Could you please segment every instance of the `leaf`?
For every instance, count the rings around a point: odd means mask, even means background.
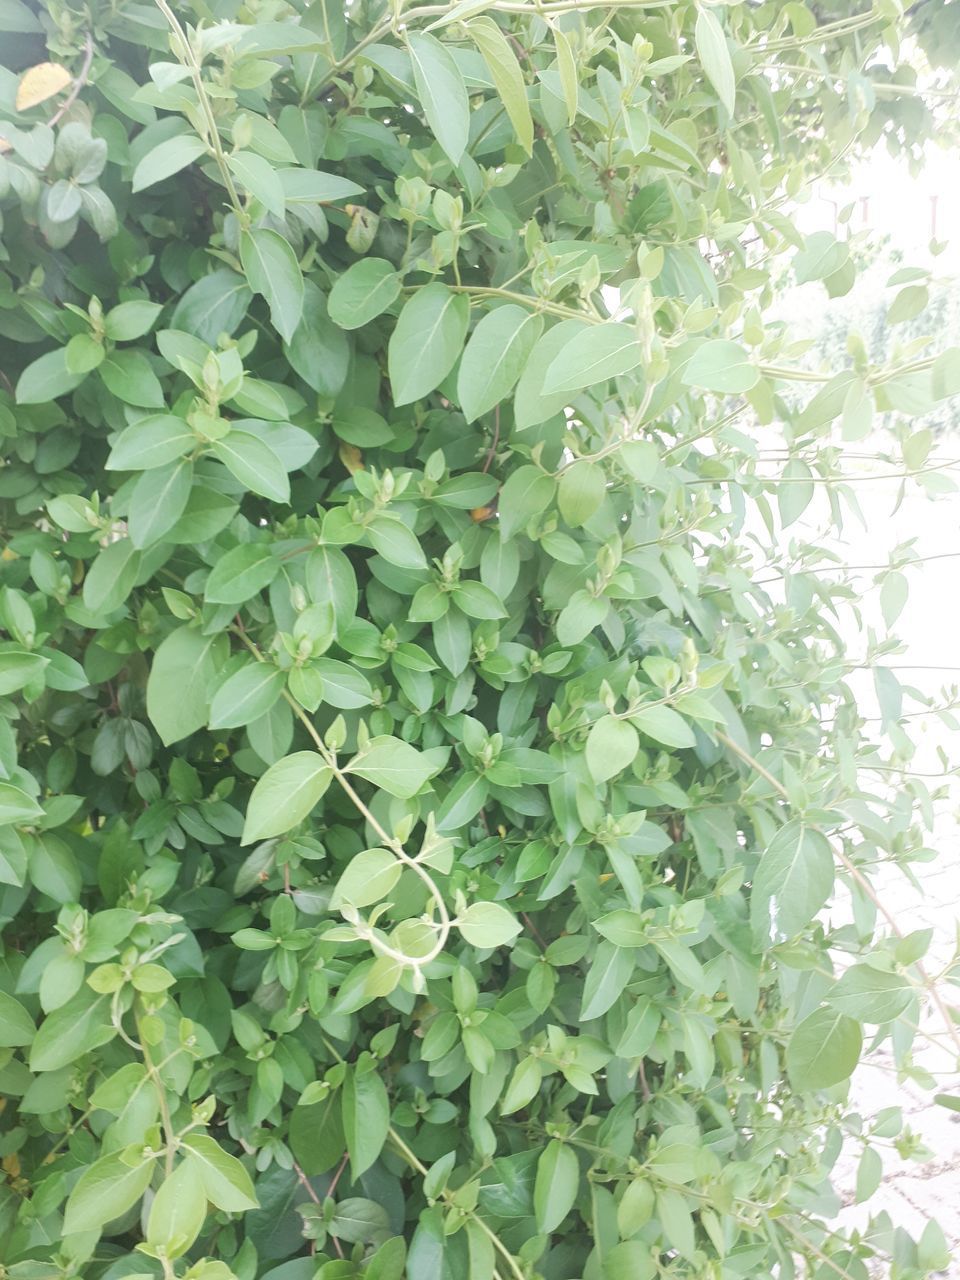
[[[235,152],[228,157],[228,166],[240,183],[241,187],[257,200],[270,214],[281,220],[285,213],[285,195],[284,188],[275,168],[269,161],[252,151],[245,150]],[[245,262],[243,269],[249,273]],[[255,288],[254,292],[264,292]]]
[[[248,803],[241,844],[246,845],[270,836],[282,834],[296,826],[311,813],[328,788],[332,777],[331,771],[320,755],[312,751],[301,751],[285,757],[271,766],[257,782]]]
[[[19,1001],[5,992],[0,991],[0,1048],[22,1047],[31,1044],[36,1034],[36,1029],[33,1020]]]
[[[671,707],[664,705],[642,707],[630,715],[630,723],[642,733],[663,745],[679,749],[696,746],[696,737],[687,722]]]
[[[543,395],[571,393],[603,383],[611,378],[630,373],[641,364],[643,356],[635,329],[630,325],[614,322],[607,322],[576,333],[565,344],[547,369],[541,391]]]
[[[682,375],[683,384],[720,394],[737,394],[745,392],[754,387],[760,380],[760,372],[750,361],[747,353],[739,344],[723,339],[714,339],[700,345],[687,363]],[[703,10],[701,16],[708,12]]]
[[[512,124],[518,140],[528,156],[532,155],[534,133],[533,122],[527,98],[527,88],[519,62],[507,39],[495,21],[487,17],[478,17],[463,24],[482,55]]]
[[[453,165],[459,164],[467,143],[470,125],[470,108],[466,89],[460,72],[449,50],[434,37],[428,34],[411,32],[406,36],[416,89],[429,126]]]
[[[207,145],[198,137],[183,133],[160,143],[143,157],[136,166],[132,180],[132,192],[137,193],[176,174],[207,153]]]
[[[909,584],[905,575],[897,570],[892,570],[885,574],[880,590],[880,604],[884,622],[888,629],[892,628],[902,613],[909,596]]]
[[[351,1164],[352,1176],[356,1179],[374,1164],[386,1141],[390,1124],[390,1109],[386,1089],[377,1071],[360,1071],[355,1067],[347,1072],[342,1089],[342,1111],[343,1127]]]
[[[191,492],[193,477],[193,464],[190,459],[183,458],[166,466],[143,472],[133,489],[128,527],[130,541],[138,550],[150,547],[162,539],[184,512]]]
[[[243,277],[231,270],[219,268],[194,283],[180,295],[170,320],[170,328],[189,333],[210,346],[215,346],[220,333],[232,335],[246,314],[252,295]]]
[[[66,89],[72,82],[72,76],[66,68],[59,64],[51,62],[44,62],[34,66],[23,72],[17,87],[15,106],[17,112],[27,111]]]
[[[791,1084],[797,1090],[803,1092],[828,1088],[849,1078],[858,1062],[862,1045],[862,1033],[858,1023],[844,1014],[829,1008],[819,1008],[806,1017],[794,1028],[786,1047],[786,1064]]]
[[[338,1202],[330,1227],[331,1234],[348,1243],[371,1243],[383,1238],[389,1231],[389,1220],[385,1207],[369,1199],[358,1197],[348,1197]]]
[[[420,399],[436,388],[452,369],[462,350],[469,320],[469,306],[466,296],[455,293],[438,281],[418,289],[403,307],[388,345],[388,370],[393,393],[393,402],[398,407]]]
[[[474,902],[458,916],[456,924],[465,940],[471,945],[483,949],[489,949],[507,945],[520,933],[521,926],[506,908],[495,902]]]
[[[290,498],[290,486],[286,468],[274,449],[265,441],[249,432],[233,429],[227,436],[213,443],[213,453],[246,488],[278,503],[288,503]]]
[[[86,372],[75,373],[68,368],[66,348],[44,354],[25,367],[16,384],[16,403],[26,405],[48,403],[72,391],[83,382]]]
[[[0,651],[0,696],[4,696],[22,688],[41,677],[50,660],[42,655],[22,650],[8,649]]]
[[[396,797],[406,799],[416,795],[437,771],[437,767],[428,757],[400,739],[390,736],[379,736],[371,739],[363,750],[348,763],[344,771],[355,773]]]
[[[137,1203],[148,1187],[154,1170],[153,1159],[142,1160],[131,1165],[124,1162],[125,1152],[113,1152],[98,1160],[82,1173],[70,1194],[65,1208],[63,1228],[65,1236],[80,1232],[97,1231],[106,1224],[123,1215],[130,1208]]]
[[[567,112],[567,124],[572,127],[577,115],[579,95],[579,76],[576,60],[569,39],[564,31],[554,25],[553,31],[560,81]]]
[[[245,543],[234,548],[218,559],[206,582],[205,595],[207,600],[214,603],[241,604],[250,599],[269,585],[280,570],[280,563],[271,552],[270,546],[262,543]]]
[[[834,867],[832,851],[825,837],[796,818],[785,824],[773,838],[762,853],[754,878],[750,905],[753,934],[758,946],[764,949],[777,942],[793,937],[807,926],[828,900],[834,885]]]
[[[34,1072],[55,1071],[68,1065],[83,1055],[113,1039],[117,1033],[111,1019],[108,997],[84,987],[73,998],[49,1015],[41,1025],[33,1041],[29,1059],[30,1070]]]
[[[339,878],[330,903],[331,910],[338,910],[344,901],[356,907],[363,907],[382,900],[390,894],[400,878],[404,867],[393,854],[386,849],[374,848],[360,853],[354,856]]]
[[[781,480],[777,487],[777,499],[782,525],[785,530],[800,518],[813,499],[815,488],[810,470],[806,463],[798,459],[791,459],[785,466]]]
[[[605,938],[617,947],[638,947],[646,945],[648,941],[648,924],[641,912],[619,909],[608,913],[593,921],[593,927]]]
[[[140,554],[129,538],[124,538],[110,544],[101,551],[86,574],[83,587],[83,599],[85,607],[93,613],[101,615],[111,613],[122,605],[133,588],[139,572],[141,560]]]
[[[557,493],[558,507],[563,518],[571,528],[581,528],[599,510],[606,496],[606,478],[601,466],[587,461],[579,461],[565,468],[560,475]]]
[[[276,232],[266,227],[241,232],[240,243],[241,262],[251,290],[265,298],[268,305],[273,325],[286,343],[291,341],[301,320],[304,304],[304,283],[299,263],[288,241]]]
[[[542,330],[542,319],[519,306],[507,304],[492,311],[482,318],[467,343],[460,365],[456,392],[468,423],[485,414],[506,397],[517,381]]]
[[[245,725],[267,713],[282,694],[286,678],[284,672],[266,662],[250,662],[227,679],[216,692],[211,702],[209,723],[211,728],[233,728]]]
[[[198,1173],[207,1198],[218,1208],[230,1213],[239,1213],[260,1207],[252,1183],[246,1170],[239,1160],[223,1151],[217,1142],[208,1136],[199,1134],[188,1134],[182,1141],[186,1156]]]
[[[200,1172],[199,1162],[184,1158],[164,1180],[153,1199],[147,1223],[146,1239],[149,1244],[162,1249],[168,1258],[175,1259],[181,1256],[190,1248],[202,1229],[207,1214],[207,1198]]]
[[[550,505],[556,491],[556,481],[534,465],[522,465],[512,472],[503,486],[498,507],[501,540],[508,540],[534,517],[542,512]]]
[[[573,1147],[555,1138],[546,1145],[538,1160],[534,1192],[534,1207],[538,1232],[548,1234],[558,1228],[573,1206],[579,1190],[580,1178],[579,1162]]]
[[[105,465],[110,470],[146,470],[164,466],[182,457],[184,453],[196,447],[197,437],[183,419],[169,414],[146,416],[123,430],[115,441]]]
[[[352,330],[363,326],[383,313],[399,296],[401,288],[401,277],[390,262],[380,258],[366,258],[354,264],[336,281],[330,294],[328,305],[331,320],[343,329]]]
[[[914,999],[913,986],[903,974],[877,969],[865,962],[849,966],[827,994],[826,999],[832,1008],[860,1022],[880,1024],[892,1021],[904,1013]]]
[[[164,744],[168,745],[187,737],[208,722],[209,691],[218,670],[218,652],[226,648],[222,638],[215,635],[206,636],[193,627],[185,626],[176,630],[164,639],[155,653],[147,683],[147,713]]]
[[[695,43],[698,57],[706,75],[716,91],[728,115],[733,118],[735,111],[736,84],[733,67],[725,33],[719,20],[712,10],[700,7],[695,27]]]
[[[639,749],[639,739],[636,729],[626,721],[607,715],[598,720],[591,728],[587,738],[585,754],[588,769],[595,782],[604,783],[619,774],[632,763]]]

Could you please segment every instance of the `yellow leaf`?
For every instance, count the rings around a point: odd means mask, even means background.
[[[15,103],[17,111],[25,111],[43,102],[66,89],[72,82],[72,77],[69,71],[60,64],[45,62],[32,67],[23,73],[17,91]]]
[[[365,469],[361,451],[355,446],[345,443],[341,443],[339,447],[339,457],[346,469],[352,474],[357,471]]]

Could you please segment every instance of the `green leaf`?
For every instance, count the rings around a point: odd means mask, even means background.
[[[290,498],[290,486],[286,468],[274,449],[265,441],[249,432],[233,429],[227,436],[214,442],[212,452],[246,488],[278,503],[288,503]]]
[[[207,1198],[218,1208],[230,1213],[240,1213],[260,1207],[252,1183],[246,1170],[239,1160],[225,1152],[216,1141],[206,1135],[189,1134],[182,1141],[187,1159],[194,1167],[198,1173]]]
[[[163,1250],[167,1257],[174,1259],[182,1256],[192,1245],[201,1231],[206,1217],[207,1199],[198,1162],[189,1158],[182,1161],[162,1183],[153,1199],[148,1219],[146,1237],[148,1243]]]
[[[105,465],[108,469],[123,470],[146,470],[164,466],[175,461],[197,445],[197,438],[184,420],[169,414],[146,416],[123,430],[115,441]]]
[[[280,835],[298,825],[311,813],[328,788],[332,777],[330,769],[315,751],[301,751],[285,757],[270,767],[256,784],[248,804],[241,843],[245,845],[270,836]]]
[[[25,367],[19,378],[16,387],[16,403],[26,405],[48,403],[72,391],[81,384],[86,376],[85,372],[72,372],[67,366],[67,352],[65,348],[44,354]]]
[[[457,392],[461,407],[468,422],[482,416],[505,398],[517,381],[542,330],[542,319],[519,306],[508,304],[497,308],[483,317],[470,337],[463,354],[458,375]]]
[[[806,463],[799,459],[791,459],[785,466],[781,480],[777,487],[777,501],[784,530],[801,517],[813,499],[815,490],[811,472]]]
[[[252,598],[269,585],[280,570],[280,563],[272,553],[269,544],[259,543],[245,543],[234,548],[218,559],[207,580],[204,594],[207,600],[214,603],[240,604]]]
[[[161,304],[151,302],[145,299],[137,299],[120,303],[109,311],[104,320],[105,335],[112,341],[131,341],[143,336],[152,328],[163,308]]]
[[[147,1159],[126,1163],[126,1152],[118,1151],[104,1156],[84,1171],[71,1192],[65,1208],[63,1228],[65,1235],[98,1230],[120,1216],[137,1203],[148,1187],[154,1170],[154,1160]]]
[[[689,748],[696,745],[696,737],[687,722],[671,707],[664,705],[655,705],[641,708],[630,715],[630,723],[642,733],[665,746],[676,748]]]
[[[603,783],[619,774],[632,763],[639,749],[639,739],[636,729],[626,721],[607,715],[598,720],[590,729],[586,744],[586,761],[591,777],[598,783]]]
[[[755,386],[760,379],[760,372],[750,361],[747,352],[737,343],[722,339],[714,339],[700,345],[684,368],[682,379],[685,385],[699,388],[719,394],[736,394],[746,392]]]
[[[481,901],[472,903],[458,916],[456,924],[465,940],[471,945],[483,949],[489,949],[507,945],[520,933],[521,926],[507,909],[498,903]]]
[[[733,118],[735,108],[736,84],[732,62],[726,36],[717,15],[710,9],[700,7],[695,27],[695,43],[698,57],[705,73],[715,90],[728,115]]]
[[[228,165],[243,189],[260,202],[266,210],[277,218],[282,219],[285,213],[285,195],[283,186],[274,165],[253,151],[246,150],[235,152],[228,157]],[[245,262],[244,269],[248,270]]]
[[[83,600],[86,607],[91,613],[103,615],[111,613],[122,605],[132,590],[140,569],[141,555],[128,537],[110,544],[101,551],[87,573],[83,584]]]
[[[22,1005],[14,997],[0,990],[0,1048],[22,1047],[31,1044],[36,1034],[36,1030],[33,1020]]]
[[[363,750],[351,760],[345,768],[346,772],[356,773],[392,795],[404,799],[412,797],[422,790],[426,783],[437,771],[437,766],[432,760],[401,739],[390,736],[379,736],[371,739]]]
[[[467,143],[470,125],[470,108],[466,88],[457,65],[448,49],[431,35],[413,32],[406,36],[416,89],[429,126],[449,159],[455,165],[459,164]]]
[[[453,367],[462,350],[469,320],[469,306],[466,296],[455,293],[442,284],[435,282],[418,289],[403,307],[388,345],[388,369],[395,406],[402,406],[422,398],[437,387]]]
[[[193,478],[193,464],[190,459],[183,458],[166,466],[143,472],[133,489],[128,527],[131,542],[138,550],[149,547],[161,540],[183,514],[190,496]]]
[[[593,921],[593,927],[605,938],[618,947],[632,948],[646,945],[649,941],[648,923],[641,912],[619,909],[603,915]]]
[[[281,695],[285,684],[285,673],[269,663],[250,662],[227,679],[216,692],[211,701],[209,722],[211,728],[233,728],[245,725],[267,713]]]
[[[538,1231],[545,1235],[557,1229],[573,1207],[579,1190],[580,1180],[579,1162],[574,1148],[554,1138],[546,1146],[538,1160],[534,1192],[534,1207]]]
[[[181,294],[170,320],[170,329],[189,333],[207,345],[214,347],[221,332],[232,336],[246,314],[252,295],[243,277],[227,268],[219,268],[197,281]]]
[[[547,369],[541,390],[542,395],[569,394],[603,383],[612,378],[630,373],[641,364],[643,356],[636,330],[630,325],[614,322],[607,322],[576,333],[566,342]]]
[[[164,639],[155,653],[147,683],[147,713],[162,741],[167,745],[185,738],[208,722],[209,692],[218,671],[218,658],[222,659],[226,644],[224,636],[206,635],[193,627],[185,626],[176,630]]]
[[[390,1123],[390,1108],[386,1088],[376,1070],[362,1071],[355,1067],[347,1072],[342,1089],[342,1119],[347,1148],[350,1158],[352,1175],[356,1179],[372,1166],[379,1156],[387,1139]]]
[[[865,962],[849,966],[827,994],[826,999],[832,1008],[860,1022],[880,1024],[892,1021],[904,1013],[914,999],[913,986],[905,976],[899,973],[877,969]]]
[[[487,17],[479,17],[463,24],[482,55],[517,136],[518,141],[528,155],[532,155],[534,134],[533,123],[527,98],[527,88],[520,65],[507,39],[496,22]]]
[[[336,282],[331,291],[328,304],[330,318],[343,329],[352,330],[363,326],[387,310],[400,294],[401,277],[390,262],[380,258],[365,258],[351,266]]]
[[[382,1239],[389,1231],[389,1220],[386,1209],[380,1204],[365,1198],[357,1197],[349,1197],[338,1202],[330,1227],[331,1234],[348,1243],[372,1243]]]
[[[600,508],[606,495],[606,478],[601,467],[594,463],[581,461],[563,469],[558,482],[557,499],[559,510],[566,523],[573,528],[582,527]]]
[[[819,1008],[803,1019],[794,1029],[787,1044],[786,1063],[790,1081],[795,1089],[801,1092],[828,1088],[849,1078],[858,1063],[862,1045],[862,1033],[858,1023],[846,1015],[830,1008]]]
[[[579,76],[577,64],[569,39],[565,32],[557,26],[553,27],[553,36],[556,50],[558,69],[562,91],[567,112],[567,124],[572,127],[577,115],[579,95]]]
[[[544,511],[552,503],[556,490],[556,481],[534,465],[522,465],[512,472],[503,486],[498,507],[501,540],[508,541],[534,517]]]
[[[773,838],[762,853],[754,878],[751,900],[751,921],[755,942],[762,948],[792,937],[804,929],[828,900],[834,885],[834,869],[833,854],[825,837],[796,818],[784,825]]]
[[[240,243],[240,255],[242,266],[251,290],[265,299],[268,305],[273,325],[286,343],[291,341],[300,322],[304,304],[304,283],[299,263],[288,241],[276,232],[265,227],[241,232]]]
[[[141,350],[134,348],[115,349],[98,367],[97,372],[109,391],[127,404],[145,408],[162,408],[165,402],[162,388],[149,360]]]
[[[73,998],[49,1015],[41,1025],[33,1042],[29,1059],[30,1070],[34,1072],[55,1071],[70,1064],[83,1055],[113,1039],[117,1033],[111,1019],[109,998],[86,988],[82,988]]]
[[[393,890],[401,876],[403,867],[394,854],[385,849],[373,847],[354,856],[339,878],[330,905],[332,910],[337,910],[344,901],[356,907],[365,907],[386,898]]]
[[[136,193],[175,175],[207,153],[207,146],[198,136],[181,134],[160,143],[146,154],[137,164],[132,177],[132,191]]]
[[[14,649],[0,650],[0,696],[4,696],[22,688],[41,677],[50,660],[40,654]]]

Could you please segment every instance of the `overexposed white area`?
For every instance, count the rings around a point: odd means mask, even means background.
[[[849,298],[831,302],[819,282],[798,287],[787,301],[792,326],[808,337],[825,331],[827,312],[855,321],[884,297],[891,301],[897,288],[887,289],[887,279],[901,266],[930,270],[950,304],[931,334],[930,355],[960,341],[960,156],[931,147],[922,172],[914,174],[880,148],[841,182],[821,182],[791,214],[804,232],[823,230],[882,246]],[[903,643],[902,652],[884,659],[903,684],[933,695],[960,681],[960,492],[931,499],[912,481],[900,503],[900,481],[874,478],[890,469],[859,456],[890,449],[890,437],[880,429],[868,439],[846,447],[842,467],[855,481],[865,523],[850,518],[841,537],[829,539],[848,565],[883,565],[896,545],[912,540],[919,557],[936,557],[909,571],[910,597],[895,629]],[[908,1124],[933,1154],[929,1162],[903,1161],[893,1150],[885,1156],[884,1181],[876,1198],[863,1207],[850,1205],[856,1167],[855,1143],[845,1151],[840,1182],[848,1206],[840,1217],[846,1226],[865,1226],[869,1213],[885,1208],[893,1219],[918,1235],[928,1218],[937,1219],[952,1248],[953,1260],[945,1275],[960,1280],[960,1116],[933,1104],[931,1093],[898,1078],[890,1055],[882,1050],[860,1068],[851,1092],[865,1116],[890,1106],[902,1106]],[[903,931],[930,926],[936,931],[928,968],[936,973],[953,959],[960,916],[960,785],[955,777],[946,777],[947,799],[939,804],[936,830],[932,842],[939,859],[916,870],[922,886],[917,892],[895,868],[878,877],[878,888],[896,913]],[[935,714],[925,714],[908,697],[909,731],[918,748],[909,768],[930,775],[929,785],[938,786],[937,774],[960,762],[960,734]],[[958,1092],[951,1053],[941,1045],[918,1041],[915,1058],[945,1092]],[[933,459],[960,480],[960,431],[939,432]],[[866,717],[877,713],[871,672],[860,672],[852,680]],[[815,503],[803,519],[804,533],[814,539],[823,526]],[[845,637],[851,657],[864,651],[864,634],[851,624]],[[865,617],[878,624],[878,601],[864,599]],[[858,578],[866,596],[873,590],[873,572],[863,571]],[[932,1012],[924,1026],[936,1036],[942,1030],[939,1016]],[[957,987],[948,985],[943,993],[950,1004],[960,1004]],[[837,368],[843,367],[845,351],[837,350]],[[939,701],[952,699],[948,688]],[[907,424],[920,430],[924,421]]]

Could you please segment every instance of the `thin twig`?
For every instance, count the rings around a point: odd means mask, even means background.
[[[889,910],[870,883],[841,847],[833,845],[835,854],[847,872],[885,920],[894,936],[901,940],[905,937],[895,917]],[[942,1018],[948,1034],[958,1054],[960,1054],[960,1034],[935,982],[927,972],[921,960],[912,963],[923,985]],[[789,792],[782,782],[749,753],[724,732],[716,731],[715,736],[761,777],[765,779],[781,797],[791,804]]]
[[[94,52],[94,46],[91,32],[86,32],[84,58],[80,69],[72,84],[70,91],[58,109],[46,124],[52,128],[60,121],[71,107],[86,84]]]

